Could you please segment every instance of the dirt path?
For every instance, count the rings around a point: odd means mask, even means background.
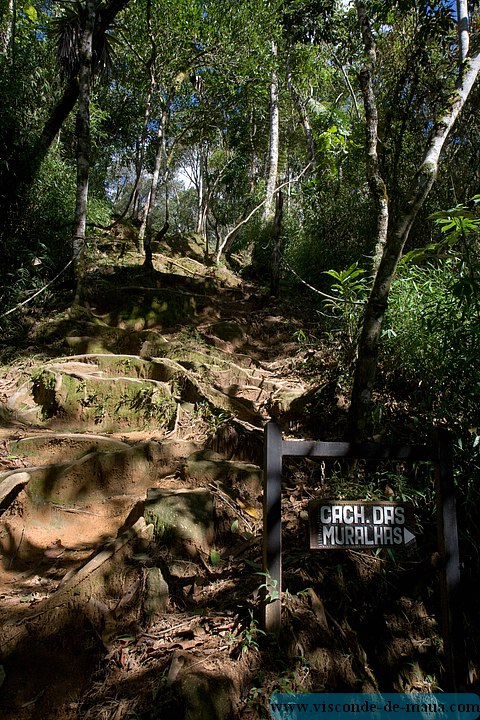
[[[242,629],[254,606],[259,581],[250,570],[245,587],[246,560],[259,567],[261,523],[261,430],[273,413],[288,413],[292,398],[301,397],[310,386],[293,370],[302,353],[294,334],[303,324],[294,316],[287,318],[261,296],[259,290],[223,270],[220,277],[196,264],[194,274],[165,275],[169,260],[156,256],[158,271],[146,278],[130,267],[93,279],[89,312],[57,317],[37,329],[33,343],[45,338],[41,361],[23,362],[0,377],[0,399],[2,403],[0,478],[1,525],[0,614],[3,621],[4,675],[2,692],[7,714],[14,719],[126,717],[152,693],[151,668],[164,675],[167,697],[174,682],[184,705],[195,689],[184,687],[182,679],[214,686],[220,699],[212,717],[223,717],[222,704],[232,708],[240,702],[241,687],[252,668],[236,658],[245,646],[257,662],[256,621]],[[149,545],[150,559],[139,561],[129,576],[122,561],[111,568],[113,590],[104,584],[88,591],[81,602],[61,591],[66,579],[76,575],[88,559],[132,524],[150,487],[177,492],[194,488],[206,488],[215,502],[215,544],[190,556],[184,549]],[[155,626],[146,625],[145,596],[151,566],[161,566],[169,578],[168,614],[157,617]],[[124,677],[135,687],[137,672],[147,676],[123,699],[112,701]],[[166,697],[164,712],[176,712],[178,699]],[[104,685],[95,684],[93,673],[100,660]],[[175,259],[175,271],[182,270],[182,259]],[[216,687],[220,670],[225,688]],[[110,639],[130,632],[130,639]],[[195,675],[194,666],[201,668],[203,677]]]
[[[315,467],[288,466],[284,501],[285,577],[291,593],[284,597],[284,628],[281,643],[263,636],[259,628],[262,557],[262,427],[273,417],[290,433],[336,435],[343,410],[328,381],[335,370],[310,341],[316,325],[307,311],[268,300],[259,290],[224,269],[207,268],[191,257],[155,255],[156,271],[145,276],[134,264],[139,258],[127,254],[124,266],[91,271],[88,308],[58,314],[35,328],[29,339],[36,356],[7,370],[0,379],[0,546],[2,554],[0,569],[0,699],[4,718],[19,720],[105,720],[173,718],[190,720],[265,719],[273,690],[345,689],[376,690],[378,680],[368,658],[375,657],[376,672],[381,673],[401,656],[417,658],[410,669],[399,664],[388,681],[392,687],[425,689],[437,670],[435,624],[422,602],[400,595],[381,649],[367,656],[369,637],[377,636],[381,609],[353,617],[347,608],[374,607],[390,590],[380,579],[385,566],[381,557],[352,555],[347,579],[335,559],[322,560],[308,551],[307,502],[324,488],[325,476]],[[326,582],[330,588],[327,607],[319,597]]]

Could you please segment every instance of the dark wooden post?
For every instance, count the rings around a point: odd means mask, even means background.
[[[435,475],[436,491],[436,502],[439,552],[441,557],[441,594],[446,682],[444,690],[448,692],[460,692],[465,690],[467,681],[467,667],[460,596],[460,563],[454,485],[453,463],[451,435],[446,429],[437,429],[438,460]]]
[[[281,523],[281,490],[283,446],[281,430],[275,422],[270,422],[265,426],[264,443],[263,535],[263,565],[266,581],[264,613],[264,625],[266,631],[278,634],[281,626],[281,579],[282,565],[281,556],[282,546]],[[269,603],[269,596],[275,598]]]

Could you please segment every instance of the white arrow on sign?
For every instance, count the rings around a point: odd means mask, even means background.
[[[406,528],[404,528],[404,541],[405,545],[408,545],[415,541],[415,536],[411,531]]]

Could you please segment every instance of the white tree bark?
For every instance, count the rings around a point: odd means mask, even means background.
[[[459,59],[460,63],[464,62],[468,55],[470,38],[469,25],[468,0],[457,0],[457,21],[459,44]]]
[[[15,14],[15,5],[14,0],[8,0],[7,8],[4,15],[3,20],[4,28],[0,27],[0,46],[2,54],[7,55],[14,32]]]
[[[268,223],[273,220],[275,211],[274,197],[278,174],[279,144],[279,93],[277,63],[277,55],[278,55],[276,43],[272,40],[272,48],[273,66],[270,87],[270,122],[268,175],[265,206],[264,207],[264,222]]]
[[[151,184],[146,203],[141,227],[139,231],[139,244],[143,245],[143,249],[145,253],[144,267],[153,271],[152,250],[151,244],[152,238],[152,234],[153,212],[155,208],[161,171],[163,174],[163,180],[166,185],[167,181],[168,170],[167,151],[167,141],[168,107],[163,107],[159,121],[158,143]],[[165,233],[168,228],[168,207],[166,203],[165,208]]]
[[[207,152],[203,142],[199,144],[198,161],[198,182],[197,213],[196,233],[200,235],[205,243],[207,239],[207,229],[206,184],[206,174]]]
[[[373,85],[373,81],[376,65],[376,44],[363,0],[357,0],[356,4],[358,21],[361,30],[365,53],[365,63],[360,73],[359,79],[364,101],[365,115],[365,143],[368,185],[377,211],[376,245],[374,256],[373,270],[375,273],[378,268],[387,239],[389,220],[389,210],[387,188],[380,171],[377,148],[378,144],[378,115]]]
[[[365,435],[368,424],[369,411],[378,361],[380,339],[384,316],[387,308],[390,288],[412,226],[434,183],[437,173],[442,150],[454,124],[462,110],[480,72],[480,52],[465,61],[455,92],[446,104],[444,112],[438,116],[430,139],[425,150],[423,158],[414,178],[405,209],[393,231],[388,236],[365,310],[364,319],[358,350],[358,355],[355,369],[348,423],[349,436],[353,439],[360,439]]]

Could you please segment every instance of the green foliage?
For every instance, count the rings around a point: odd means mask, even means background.
[[[216,567],[220,565],[222,561],[221,553],[217,550],[215,549],[211,549],[209,559],[212,566]]]
[[[0,300],[3,307],[8,310],[18,303],[23,301],[36,290],[42,287],[66,266],[70,258],[70,223],[74,207],[75,191],[75,177],[73,169],[63,160],[57,149],[48,155],[32,188],[25,200],[22,216],[22,222],[5,229],[0,243],[5,269],[0,280]],[[52,295],[48,291],[43,293],[34,301],[36,305],[52,302]],[[68,277],[68,270],[59,279],[59,285],[64,284]],[[12,315],[11,320],[18,323],[18,316]],[[2,323],[6,327],[8,319]]]
[[[89,198],[88,208],[87,223],[96,225],[105,226],[110,224],[112,217],[112,209],[110,204],[107,200],[93,196]]]
[[[480,216],[475,212],[480,203],[480,195],[476,195],[466,204],[461,204],[449,210],[432,213],[430,217],[439,228],[442,236],[439,241],[430,243],[420,248],[414,249],[402,257],[402,264],[413,262],[419,263],[428,260],[449,257],[453,258],[462,256],[468,261],[471,256],[467,238],[480,235]]]
[[[209,428],[211,433],[213,434],[223,425],[228,422],[231,416],[228,412],[215,407],[205,400],[195,404],[195,413]]]
[[[452,429],[455,445],[455,466],[462,552],[466,583],[479,571],[477,526],[480,520],[478,516],[480,476],[480,417],[479,413],[480,373],[478,359],[480,352],[480,220],[477,210],[480,198],[477,194],[470,202],[432,215],[441,237],[424,247],[411,252],[405,257],[391,292],[383,339],[385,354],[384,371],[387,377],[397,378],[393,390],[408,388],[409,402],[420,422],[426,426],[442,424]]]
[[[235,635],[232,634],[229,639],[230,645],[236,645],[242,655],[253,651],[259,649],[259,640],[261,636],[265,636],[265,632],[259,628],[259,622],[254,618],[252,610],[250,613],[250,621],[242,628],[240,632]]]
[[[403,268],[393,286],[384,331],[384,341],[389,367],[403,367],[405,376],[419,386],[418,399],[425,408],[430,408],[433,417],[453,417],[452,412],[466,421],[476,406],[471,404],[477,397],[480,386],[480,373],[477,369],[476,359],[480,350],[480,319],[474,298],[464,292],[462,282],[469,279],[469,271],[462,262],[447,260],[435,267],[429,264],[422,267]]]
[[[330,290],[338,295],[338,301],[332,301],[338,303],[351,303],[355,302],[360,294],[364,294],[366,287],[365,279],[361,277],[366,271],[358,267],[357,261],[345,270],[341,271],[331,270],[325,271],[325,274],[330,275],[335,281]]]
[[[325,274],[331,277],[335,280],[329,291],[333,298],[325,301],[324,305],[335,313],[341,321],[341,326],[346,334],[347,341],[351,343],[354,339],[356,335],[361,311],[367,293],[368,287],[367,281],[364,275],[366,271],[358,266],[357,262],[351,265],[345,270],[341,271],[331,270],[325,271]]]
[[[284,222],[285,254],[287,261],[304,280],[321,289],[325,282],[323,273],[331,268],[347,267],[360,258],[370,256],[373,252],[372,238],[374,237],[374,228],[370,203],[367,196],[335,177],[326,175],[321,179],[311,178],[294,196],[297,205],[286,214]],[[347,174],[352,164],[352,183],[358,186],[362,186],[361,172],[363,160],[355,153],[342,163],[342,173]]]
[[[272,578],[268,572],[258,572],[255,574],[262,576],[265,580],[258,587],[258,591],[265,591],[264,597],[266,602],[270,603],[280,598],[280,594],[277,588],[278,583],[277,579]]]
[[[475,211],[480,201],[480,196],[476,195],[467,205],[460,205],[447,211],[434,213],[432,218],[440,229],[441,239],[421,249],[410,252],[404,259],[397,279],[393,286],[384,334],[390,362],[401,364],[412,381],[422,388],[422,405],[428,407],[434,418],[449,418],[451,422],[471,425],[477,421],[477,400],[480,387],[480,374],[476,360],[480,349],[480,218]],[[424,264],[413,265],[413,261]]]

